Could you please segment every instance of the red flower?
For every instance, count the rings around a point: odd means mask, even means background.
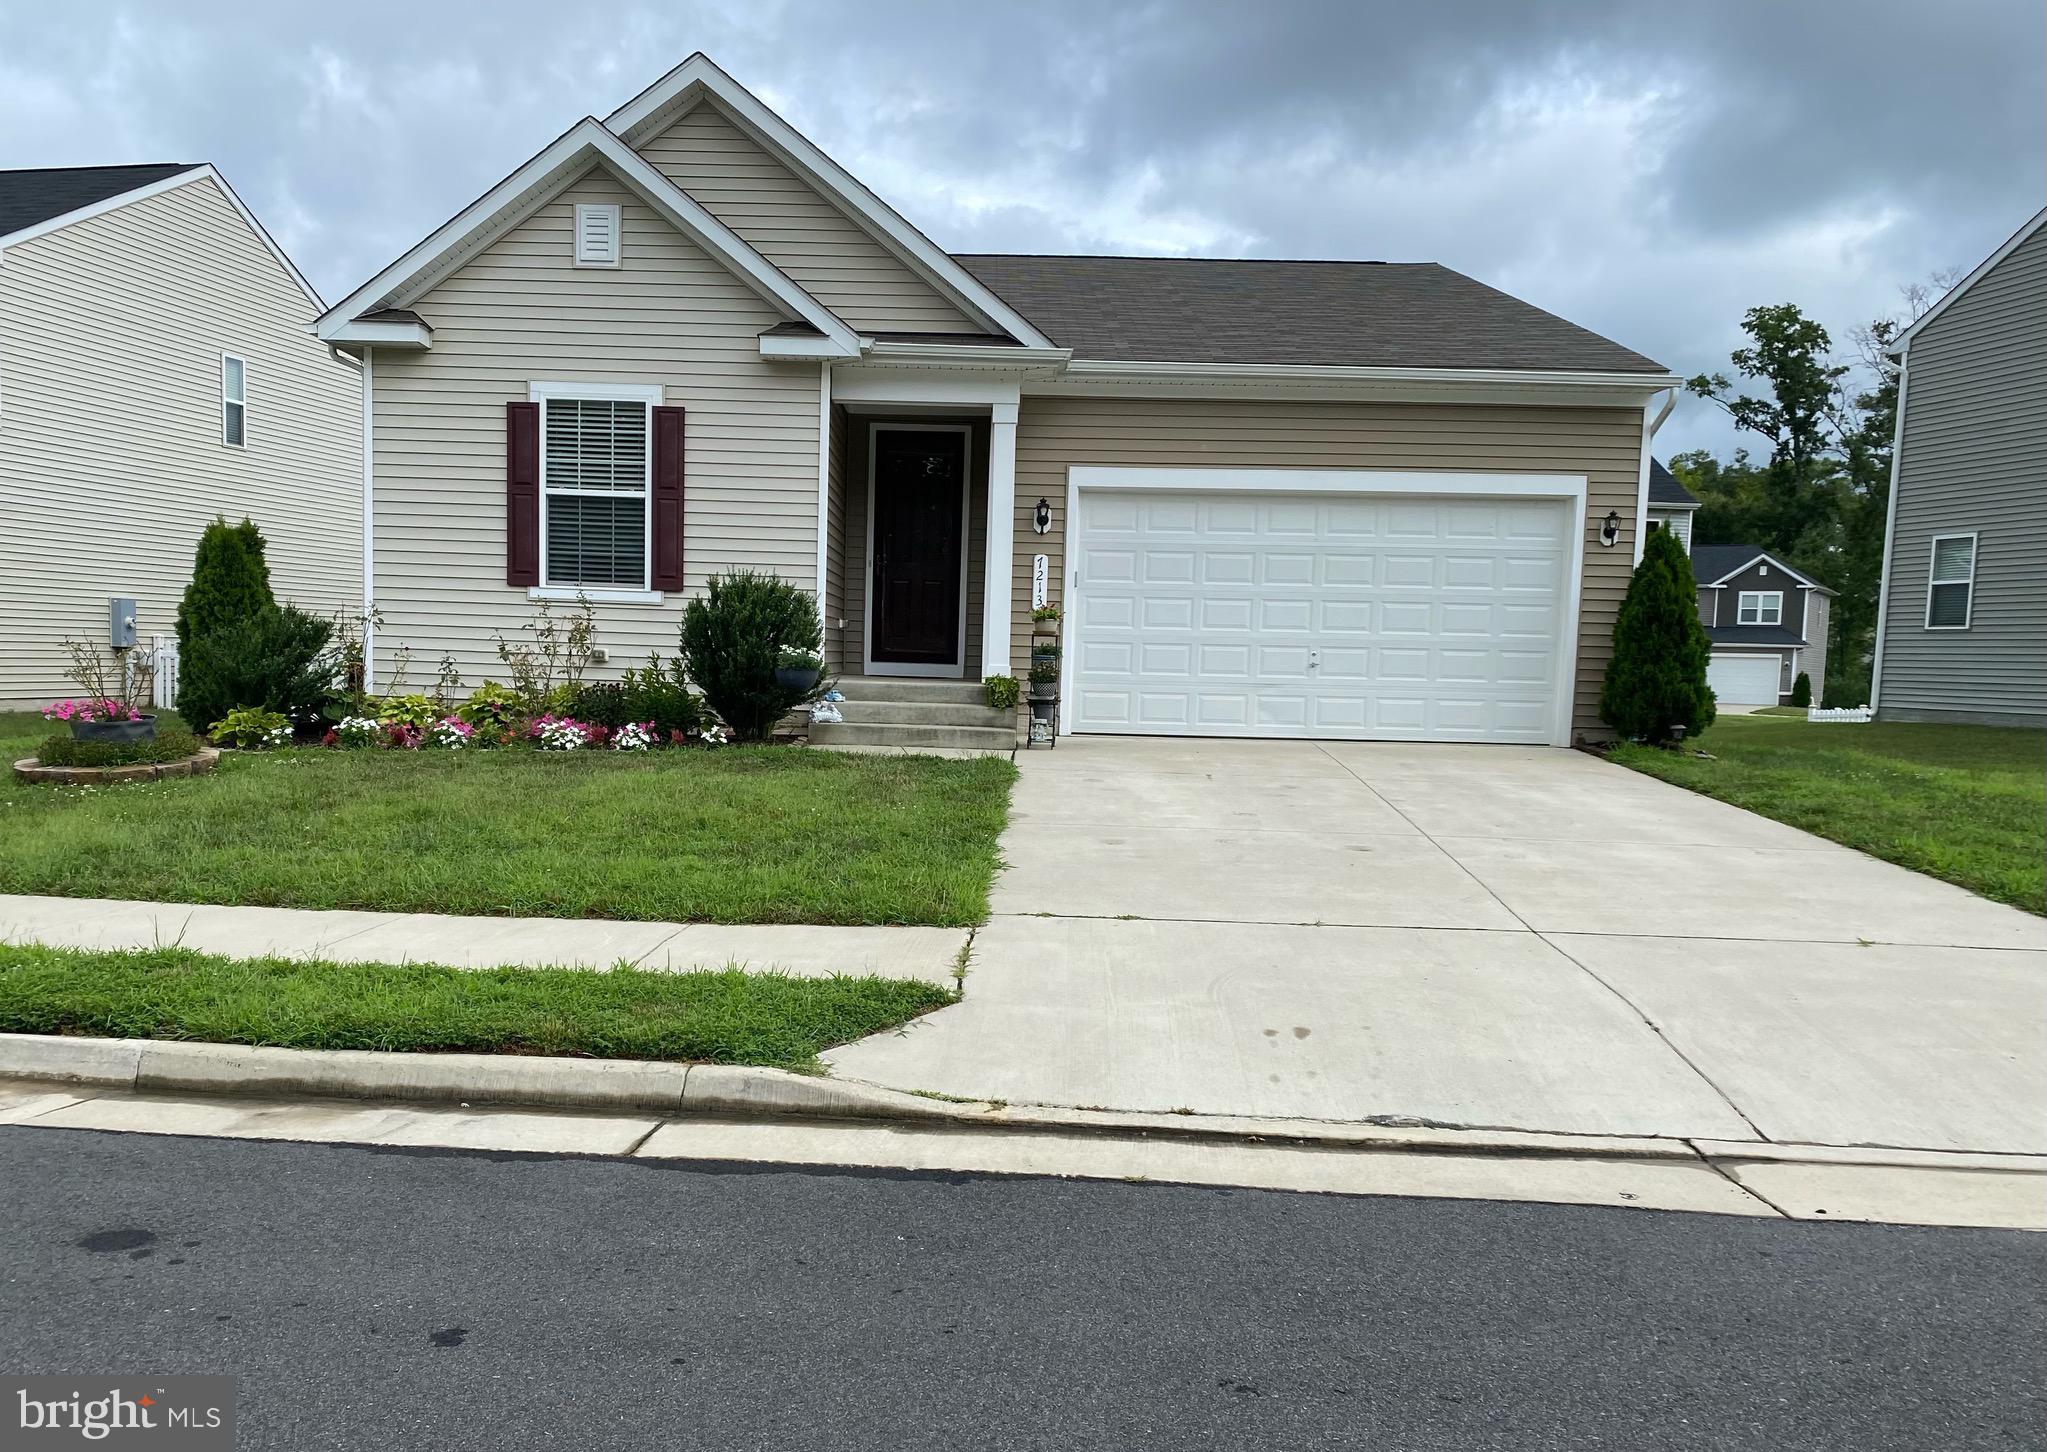
[[[330,748],[339,746],[338,732],[330,727],[324,734],[322,738],[322,745]]]

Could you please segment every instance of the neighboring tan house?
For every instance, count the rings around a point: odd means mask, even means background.
[[[171,635],[201,529],[217,515],[252,518],[265,534],[274,593],[319,613],[358,608],[361,596],[360,401],[358,368],[312,334],[323,303],[210,165],[170,164],[0,171],[0,487],[8,527],[0,533],[0,704],[27,706],[76,693],[64,677],[64,639],[107,645],[110,598],[135,599],[138,640]]]
[[[2047,727],[2047,210],[2043,210],[1897,339],[1891,350],[1903,368],[1871,697],[1881,718]]]
[[[1816,705],[1824,685],[1832,591],[1787,566],[1771,554],[1751,545],[1698,546],[1691,551],[1701,619],[1712,645],[1707,678],[1720,706],[1768,706],[1788,704],[1798,674],[1808,675]]]
[[[592,600],[611,669],[675,647],[683,601],[715,573],[743,567],[773,571],[818,595],[831,668],[848,678],[844,740],[1006,745],[1015,724],[980,707],[982,676],[1027,673],[1034,599],[1065,606],[1062,729],[1081,732],[1558,743],[1608,735],[1595,710],[1616,612],[1639,551],[1655,400],[1679,381],[1652,360],[1436,264],[948,255],[709,61],[696,55],[601,122],[587,117],[328,313],[319,335],[363,357],[378,681],[401,646],[428,663],[447,653],[471,684],[500,670],[494,650],[546,601]]]

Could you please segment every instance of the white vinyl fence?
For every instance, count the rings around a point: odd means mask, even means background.
[[[1827,709],[1817,708],[1809,708],[1807,712],[1807,722],[1838,722],[1865,723],[1873,720],[1873,710],[1868,704],[1856,707]]]
[[[173,706],[177,695],[179,663],[178,643],[175,636],[156,635],[152,637],[151,659],[154,671],[152,694],[154,706],[167,709]]]

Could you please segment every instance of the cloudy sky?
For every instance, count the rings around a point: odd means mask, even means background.
[[[1438,260],[1636,347],[1685,374],[1724,365],[1745,306],[1793,300],[1828,325],[1845,351],[1850,326],[1897,309],[1900,285],[1981,259],[2042,204],[2047,175],[2047,9],[2035,0],[1728,0],[1687,8],[1622,0],[1467,0],[1438,4],[1324,0],[733,0],[629,6],[598,1],[312,5],[0,0],[0,167],[213,160],[329,299],[341,296],[586,113],[605,114],[692,50],[704,50],[950,249]],[[1734,443],[1710,407],[1686,402],[1659,438],[1660,451]]]

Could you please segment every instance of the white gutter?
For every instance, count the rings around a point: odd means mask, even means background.
[[[1877,624],[1873,652],[1872,677],[1869,703],[1874,714],[1880,703],[1881,675],[1887,623],[1887,612],[1899,495],[1899,481],[1909,379],[1909,344],[1898,352],[1900,367],[1899,387],[1895,410],[1893,448],[1887,505],[1883,564],[1881,569]]]
[[[364,692],[371,693],[374,687],[374,563],[373,512],[373,347],[364,345],[361,356],[361,440],[362,456],[361,519],[363,564],[361,625],[364,657]]]
[[[1638,493],[1633,553],[1634,563],[1640,564],[1645,550],[1647,533],[1646,525],[1648,509],[1653,437],[1674,409],[1677,394],[1675,388],[1670,388],[1661,409],[1652,420],[1648,420],[1648,403],[1644,404],[1645,425],[1639,464]]]
[[[1511,385],[1570,385],[1612,388],[1641,388],[1651,393],[1681,386],[1684,380],[1668,373],[1604,372],[1549,370],[1415,368],[1321,365],[1146,362],[1108,360],[1078,360],[1067,364],[1066,378],[1213,380],[1325,382],[1388,382],[1489,383]],[[995,350],[1013,354],[1020,350]]]
[[[962,345],[873,340],[862,338],[862,355],[878,361],[933,362],[979,367],[1065,367],[1069,375],[1085,365],[1071,365],[1071,349],[979,344]]]

